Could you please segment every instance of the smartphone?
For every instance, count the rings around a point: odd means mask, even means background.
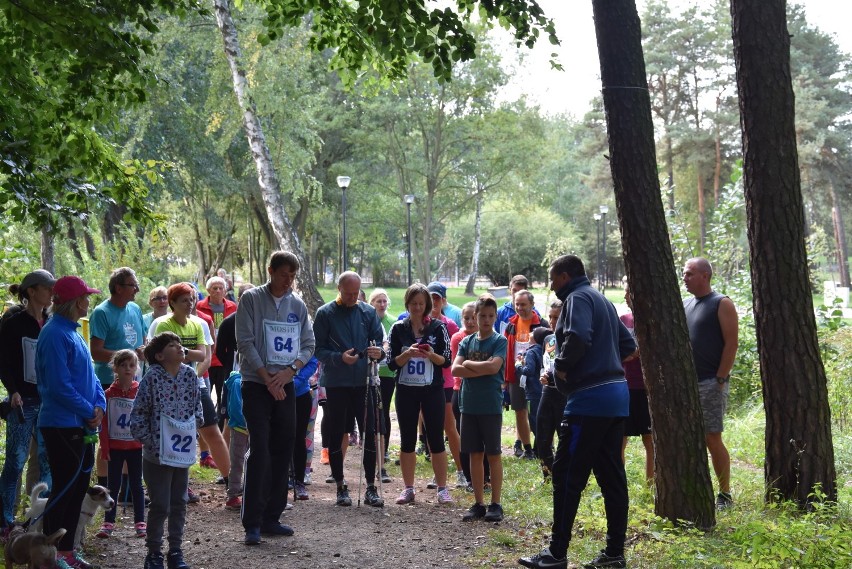
[[[422,351],[427,351],[430,349],[430,345],[426,343],[420,343],[422,344],[418,344],[417,348]]]

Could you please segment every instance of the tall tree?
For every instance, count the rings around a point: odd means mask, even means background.
[[[657,173],[651,105],[641,42],[640,23],[634,0],[592,0],[601,70],[602,87],[609,141],[610,161],[627,275],[634,306],[636,332],[654,423],[656,487],[655,512],[673,521],[687,520],[703,528],[715,525],[713,497],[695,372],[689,338],[668,235]]]
[[[786,0],[731,0],[734,45],[741,116],[746,206],[757,339],[766,414],[765,459],[764,469],[767,499],[790,499],[804,507],[819,497],[836,500],[837,492],[829,406],[825,373],[820,354],[805,251],[804,218],[796,142],[794,102],[790,64],[790,37],[786,27]]]

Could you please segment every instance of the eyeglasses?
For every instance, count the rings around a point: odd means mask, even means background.
[[[137,292],[140,288],[138,283],[120,283],[119,286],[128,287],[134,288]]]
[[[158,296],[151,298],[150,301],[156,301],[163,302],[168,300],[168,297],[166,296]]]

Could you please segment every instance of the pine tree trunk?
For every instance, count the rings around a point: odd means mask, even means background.
[[[804,219],[794,123],[794,99],[790,70],[790,37],[786,28],[786,0],[731,0],[733,38],[740,106],[744,163],[744,184],[757,340],[766,414],[765,459],[766,496],[768,500],[789,499],[804,507],[815,499],[813,493],[817,487],[828,500],[836,500],[837,492],[826,378],[820,356],[805,250]]]
[[[701,528],[715,526],[715,512],[696,377],[685,319],[661,197],[655,154],[654,133],[641,41],[640,24],[634,0],[592,0],[601,69],[611,165],[627,275],[633,300],[636,330],[654,425],[656,485],[655,511],[658,515],[673,521],[686,520]]]
[[[850,275],[848,263],[848,252],[845,235],[845,229],[839,193],[837,193],[833,175],[831,175],[828,183],[832,201],[832,213],[838,262],[838,268],[840,285],[846,287],[850,287]]]
[[[481,190],[477,190],[476,203],[473,252],[470,275],[465,288],[465,295],[473,296],[474,292],[475,282],[477,277],[480,252],[481,248],[481,214],[484,192]]]
[[[275,170],[256,109],[256,105],[251,97],[245,73],[240,64],[241,54],[236,27],[231,16],[229,0],[213,0],[218,25],[223,37],[225,54],[230,68],[236,96],[243,115],[243,121],[252,155],[258,172],[258,180],[265,208],[279,249],[290,251],[298,257],[301,267],[297,279],[297,290],[306,304],[312,314],[324,303],[316,287],[310,269],[282,200],[279,180]],[[261,273],[261,280],[265,276]]]

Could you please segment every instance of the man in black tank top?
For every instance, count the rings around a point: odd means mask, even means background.
[[[732,505],[730,490],[730,456],[722,439],[723,419],[727,403],[730,375],[736,354],[738,341],[738,316],[733,302],[727,297],[711,290],[712,267],[707,260],[699,257],[688,260],[684,266],[683,279],[687,291],[694,296],[683,301],[699,386],[700,401],[704,418],[706,443],[719,484],[719,491],[716,502],[717,508],[722,509]]]

